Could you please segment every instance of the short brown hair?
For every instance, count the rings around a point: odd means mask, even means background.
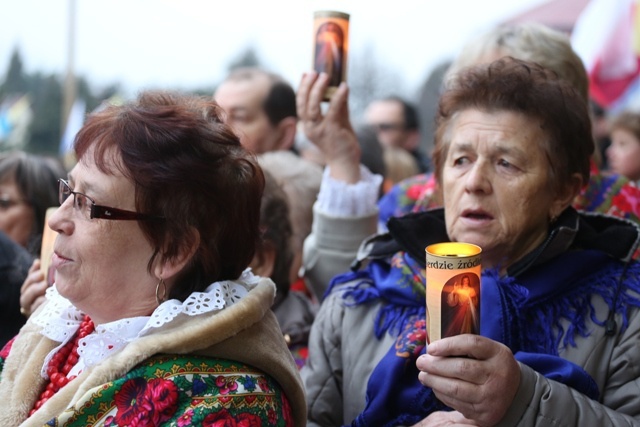
[[[169,297],[184,300],[192,291],[201,291],[214,281],[237,279],[252,260],[259,237],[260,202],[264,186],[264,176],[253,155],[241,146],[238,138],[221,119],[221,110],[213,100],[167,92],[145,92],[134,101],[121,106],[111,106],[90,115],[74,141],[77,158],[81,161],[90,147],[94,147],[94,161],[101,171],[108,174],[113,173],[109,161],[113,151],[122,158],[114,167],[132,182],[135,188],[135,202],[137,211],[165,217],[165,221],[140,221],[139,225],[155,251],[149,262],[149,269],[156,256],[167,259],[177,256],[182,248],[190,247],[194,243],[193,228],[199,233],[199,245],[192,259],[178,277]]]
[[[449,146],[448,131],[456,113],[466,109],[475,109],[489,112],[504,111],[519,113],[539,122],[541,129],[547,134],[547,139],[542,142],[549,160],[552,177],[556,190],[571,181],[571,176],[575,173],[582,174],[583,184],[588,182],[590,170],[590,157],[594,148],[587,102],[578,91],[567,81],[559,78],[556,73],[537,64],[509,57],[505,57],[490,64],[472,67],[462,70],[451,80],[440,99],[439,110],[436,119],[437,128],[435,137],[436,146],[433,154],[437,177],[441,180],[443,167]]]
[[[272,125],[276,126],[283,120],[288,117],[292,117],[297,119],[296,98],[295,92],[292,87],[282,76],[257,67],[240,67],[231,71],[224,81],[236,81],[255,80],[261,76],[265,76],[269,83],[269,89],[262,103],[262,108]]]
[[[273,270],[270,277],[276,285],[277,293],[284,297],[288,294],[290,286],[290,271],[293,260],[292,242],[293,234],[287,195],[276,179],[267,170],[263,170],[266,182],[260,213],[260,224],[262,235],[262,241],[255,255],[262,263],[267,249],[275,251]]]

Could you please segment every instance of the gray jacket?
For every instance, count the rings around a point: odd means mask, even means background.
[[[318,209],[314,204],[312,232],[305,240],[303,250],[303,262],[304,276],[309,287],[318,301],[322,301],[325,292],[330,281],[335,275],[349,270],[351,264],[354,260],[361,244],[366,238],[376,233],[377,229],[378,214],[377,210],[366,216],[343,217],[333,216]]]
[[[558,347],[559,356],[584,368],[596,383],[600,391],[600,399],[596,402],[565,385],[546,378],[525,365],[521,364],[521,379],[518,391],[511,407],[499,425],[504,426],[619,426],[640,425],[640,316],[638,308],[628,308],[628,327],[621,334],[622,319],[616,315],[617,328],[612,336],[607,336],[605,328],[588,319],[586,325],[591,334],[586,337],[576,337],[576,347]],[[349,423],[365,408],[365,393],[370,374],[397,338],[387,333],[378,341],[373,332],[374,318],[383,302],[354,306],[346,306],[340,295],[332,292],[323,303],[312,329],[307,364],[301,372],[307,395],[309,425],[332,426]],[[578,221],[561,228],[538,257],[545,258],[549,251],[564,251],[572,245],[578,230]],[[619,257],[628,259],[637,245],[638,231],[635,225],[614,219],[616,227],[620,227],[630,236],[626,243],[629,248],[619,251]],[[610,315],[607,303],[598,295],[590,298],[598,320],[604,321]],[[608,217],[590,216],[601,222],[609,221]],[[518,266],[523,269],[536,268],[534,263]],[[321,221],[322,217],[318,216],[315,221]],[[620,246],[614,241],[611,246]]]

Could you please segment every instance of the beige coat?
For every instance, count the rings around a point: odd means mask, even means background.
[[[158,353],[171,354],[191,354],[230,359],[256,367],[274,378],[280,385],[290,402],[296,427],[305,425],[306,409],[303,387],[294,361],[288,350],[275,317],[270,309],[275,295],[275,285],[268,279],[263,279],[243,299],[231,306],[213,315],[206,315],[190,318],[180,324],[170,325],[163,331],[139,338],[99,364],[84,371],[46,402],[32,417],[27,418],[45,382],[40,373],[45,356],[59,344],[39,334],[40,327],[30,322],[25,325],[14,343],[10,354],[5,363],[0,384],[0,426],[41,426],[71,406],[90,389],[121,377],[141,362]]]

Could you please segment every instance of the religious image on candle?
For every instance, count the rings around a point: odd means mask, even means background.
[[[346,79],[348,45],[349,14],[335,11],[319,11],[314,13],[314,27],[313,36],[314,50],[313,69],[319,73],[325,72],[329,78],[329,85],[325,94],[323,100],[328,101],[342,81]]]
[[[426,249],[427,266],[426,271],[426,293],[428,342],[455,335],[469,333],[478,334],[480,325],[480,298],[481,248],[475,245],[465,243],[454,242],[430,245]]]

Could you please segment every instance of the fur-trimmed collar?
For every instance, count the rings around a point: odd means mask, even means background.
[[[262,279],[241,301],[213,315],[198,316],[170,325],[161,331],[140,338],[99,364],[86,370],[45,403],[40,410],[27,419],[28,413],[37,399],[44,382],[40,372],[45,355],[58,344],[40,334],[40,327],[28,321],[14,342],[10,354],[5,363],[0,384],[0,399],[3,403],[0,413],[0,426],[41,426],[64,411],[88,391],[95,387],[123,376],[139,363],[156,354],[195,354],[229,359],[248,364],[257,368],[272,376],[281,385],[291,404],[296,425],[304,425],[306,421],[306,407],[303,387],[294,360],[289,352],[274,315],[270,310],[275,294],[275,286],[270,279]]]

